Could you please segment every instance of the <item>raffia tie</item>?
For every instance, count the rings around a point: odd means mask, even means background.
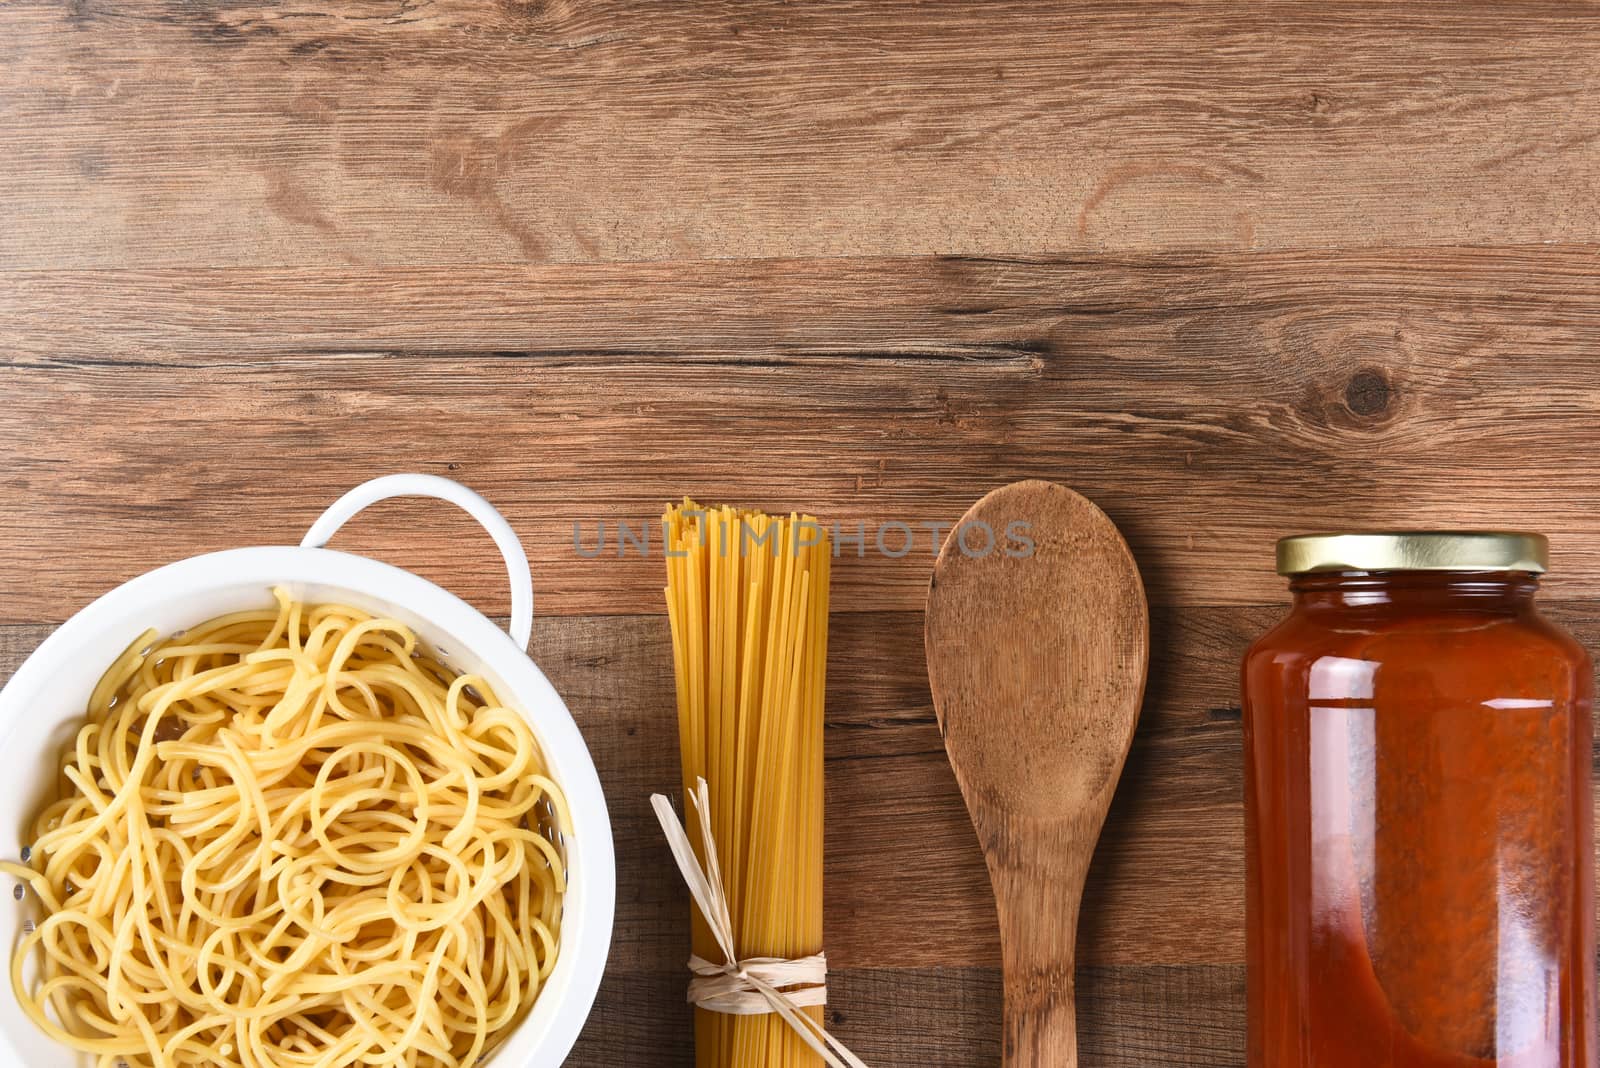
[[[793,961],[774,958],[737,959],[727,894],[722,879],[712,828],[708,784],[700,777],[689,797],[700,822],[705,857],[704,866],[696,856],[687,832],[666,795],[653,794],[651,800],[674,857],[698,909],[705,918],[726,963],[718,964],[692,954],[688,965],[694,976],[689,985],[688,1002],[710,1011],[733,1015],[778,1014],[832,1068],[864,1068],[868,1067],[812,1017],[799,1010],[826,1003],[826,957],[820,953]],[[791,986],[802,987],[791,992],[778,988]]]

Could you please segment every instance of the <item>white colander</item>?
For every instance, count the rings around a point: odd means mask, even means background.
[[[533,620],[533,590],[527,559],[513,529],[485,499],[459,484],[433,475],[401,474],[375,479],[346,493],[319,518],[299,545],[241,548],[184,559],[131,580],[81,610],[46,639],[0,691],[0,855],[18,858],[34,814],[54,788],[58,755],[80,727],[89,696],[104,669],[139,635],[152,626],[165,636],[227,612],[272,605],[271,588],[282,584],[297,600],[341,602],[409,624],[443,663],[487,678],[501,700],[524,713],[543,749],[552,777],[564,790],[572,809],[573,835],[561,842],[569,877],[556,967],[525,1020],[485,1062],[491,1068],[554,1068],[563,1062],[591,1009],[608,954],[615,901],[615,863],[607,808],[589,752],[564,702],[525,653]],[[347,520],[376,501],[398,496],[425,496],[452,502],[467,510],[491,534],[505,559],[511,583],[512,611],[508,634],[462,600],[413,573],[368,558],[322,547]],[[0,1065],[34,1068],[82,1068],[93,1063],[42,1035],[20,1009],[5,979],[0,1000]],[[0,875],[0,931],[14,932],[8,948],[36,913],[30,890],[17,899],[18,881]]]

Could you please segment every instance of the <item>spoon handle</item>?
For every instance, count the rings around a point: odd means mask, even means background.
[[[1077,1050],[1074,992],[1070,979],[1063,990],[1044,997],[1032,997],[1029,1004],[1018,1004],[1008,989],[1004,1029],[1004,1065],[1008,1068],[1077,1068]]]
[[[1098,826],[1051,834],[1035,827],[1031,839],[1016,838],[991,854],[991,880],[996,891],[1004,970],[1003,1065],[1007,1068],[1077,1068],[1075,981],[1076,936],[1083,887]],[[1040,838],[1048,843],[1039,851]]]

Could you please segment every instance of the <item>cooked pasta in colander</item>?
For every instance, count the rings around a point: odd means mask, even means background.
[[[343,605],[298,603],[279,589],[276,609],[225,615],[165,641],[144,635],[105,673],[63,766],[60,797],[39,814],[25,864],[0,863],[36,893],[43,914],[19,943],[11,969],[16,995],[39,1028],[109,1068],[327,1068],[371,1064],[437,1068],[473,1065],[523,1018],[555,964],[565,876],[558,836],[570,834],[570,816],[525,719],[497,702],[483,678],[456,676],[420,647],[409,627]]]

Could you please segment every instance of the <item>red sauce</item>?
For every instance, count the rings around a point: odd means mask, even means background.
[[[1595,1068],[1591,758],[1592,670],[1584,650],[1534,609],[1535,578],[1525,573],[1379,572],[1297,576],[1292,614],[1251,648],[1244,663],[1245,780],[1248,847],[1249,1068]]]

